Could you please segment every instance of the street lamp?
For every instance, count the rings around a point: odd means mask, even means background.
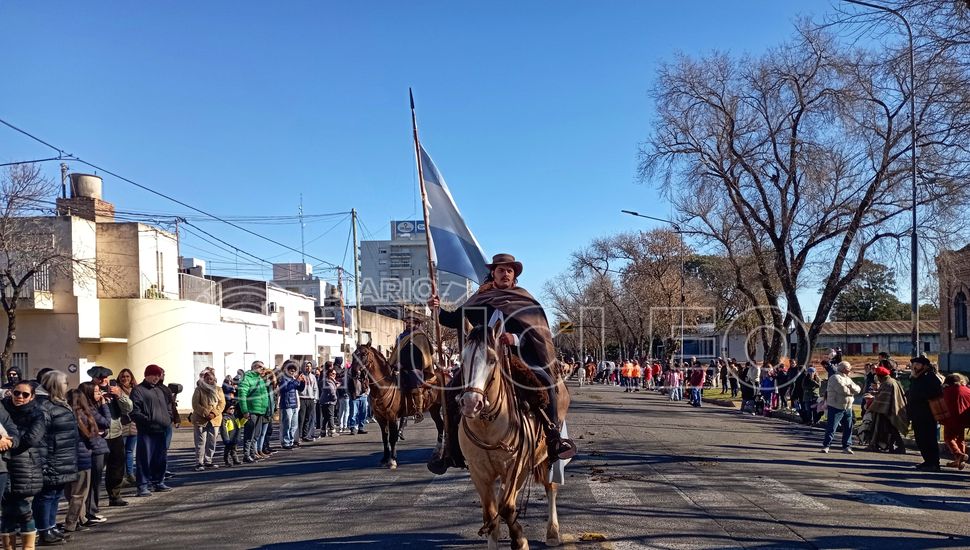
[[[907,19],[898,11],[889,7],[860,0],[844,0],[845,2],[878,10],[894,15],[902,21],[907,31],[909,47],[910,113],[911,135],[911,171],[912,205],[911,258],[911,308],[912,330],[911,338],[912,348],[912,357],[916,358],[919,354],[919,321],[917,280],[918,276],[917,255],[917,185],[916,146],[917,138],[915,108],[915,55],[912,29]]]
[[[673,227],[674,231],[680,236],[680,292],[680,311],[681,315],[680,324],[680,342],[681,362],[683,362],[684,354],[684,334],[686,298],[685,293],[685,257],[683,233],[679,224],[673,221],[662,218],[655,217],[628,210],[621,210],[622,213],[646,219],[657,221],[668,224]]]

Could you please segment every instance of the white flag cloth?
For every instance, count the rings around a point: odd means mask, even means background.
[[[455,274],[482,284],[487,271],[485,256],[478,242],[465,223],[451,194],[442,176],[426,151],[420,146],[421,161],[425,186],[429,208],[429,228],[433,244],[431,252],[439,270]]]

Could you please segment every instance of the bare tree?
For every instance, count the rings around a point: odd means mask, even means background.
[[[56,188],[51,180],[43,176],[37,164],[20,164],[9,167],[0,176],[0,303],[6,316],[6,333],[3,349],[0,353],[0,371],[5,371],[11,364],[11,355],[16,338],[18,305],[25,299],[32,298],[38,293],[52,291],[50,284],[59,278],[66,279],[95,275],[97,270],[94,260],[74,259],[70,243],[59,242],[59,237],[54,230],[53,218],[44,215],[51,207]]]
[[[642,149],[640,173],[645,182],[661,174],[660,186],[692,228],[716,241],[737,243],[754,261],[763,291],[773,303],[784,304],[784,316],[773,313],[771,329],[783,335],[793,328],[800,332],[797,361],[804,364],[838,294],[856,277],[865,259],[898,247],[909,232],[908,139],[908,67],[897,49],[869,51],[845,46],[822,31],[802,26],[796,39],[756,59],[718,54],[698,59],[683,57],[661,68],[655,93],[658,123]],[[920,166],[925,178],[919,199],[921,235],[941,235],[953,230],[956,211],[966,203],[970,161],[965,144],[970,133],[970,102],[954,103],[954,98],[965,97],[970,83],[952,56],[943,51],[917,75]],[[809,323],[798,293],[819,283],[821,300]],[[719,220],[732,219],[730,233],[720,234]],[[769,295],[775,282],[781,292],[775,299]]]

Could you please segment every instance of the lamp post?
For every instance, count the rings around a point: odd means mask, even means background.
[[[911,310],[912,328],[911,333],[912,357],[916,357],[920,354],[919,345],[919,319],[917,278],[918,280],[917,251],[918,238],[917,233],[917,187],[916,146],[917,138],[915,108],[915,55],[912,29],[907,19],[898,11],[883,5],[857,0],[844,0],[845,2],[878,10],[892,14],[903,22],[907,32],[909,47],[910,117],[911,130],[911,173],[912,207],[911,256]]]
[[[685,255],[683,237],[683,233],[679,224],[670,220],[651,216],[628,210],[621,210],[621,212],[633,216],[669,224],[680,237],[680,246],[679,248],[680,262],[680,350],[681,362],[683,362],[684,354],[684,335],[685,313],[685,304],[686,300],[685,291]]]

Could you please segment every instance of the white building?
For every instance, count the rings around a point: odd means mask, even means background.
[[[179,272],[178,241],[173,234],[145,224],[113,222],[113,207],[100,199],[100,178],[82,187],[72,187],[75,197],[57,200],[61,215],[47,218],[55,246],[76,258],[97,266],[97,270],[74,269],[70,276],[51,276],[35,279],[33,287],[18,303],[14,361],[29,378],[44,366],[67,372],[72,385],[87,379],[86,370],[97,363],[117,373],[123,368],[130,368],[139,380],[148,364],[158,364],[166,370],[166,381],[179,383],[190,393],[202,368],[212,366],[220,377],[247,368],[257,358],[272,367],[288,359],[310,359],[321,363],[340,354],[342,341],[354,346],[353,330],[315,322],[314,299],[267,282],[228,278],[205,278]],[[204,274],[200,264],[194,264],[195,273]],[[7,330],[4,316],[0,330]],[[184,409],[190,401],[182,399]]]
[[[428,274],[428,257],[424,221],[391,221],[391,240],[360,241],[362,298],[361,302],[364,307],[387,309],[390,316],[405,305],[415,304],[422,305],[426,304],[431,294],[431,283]],[[438,271],[439,296],[444,305],[461,304],[478,286],[470,280],[450,273]]]

